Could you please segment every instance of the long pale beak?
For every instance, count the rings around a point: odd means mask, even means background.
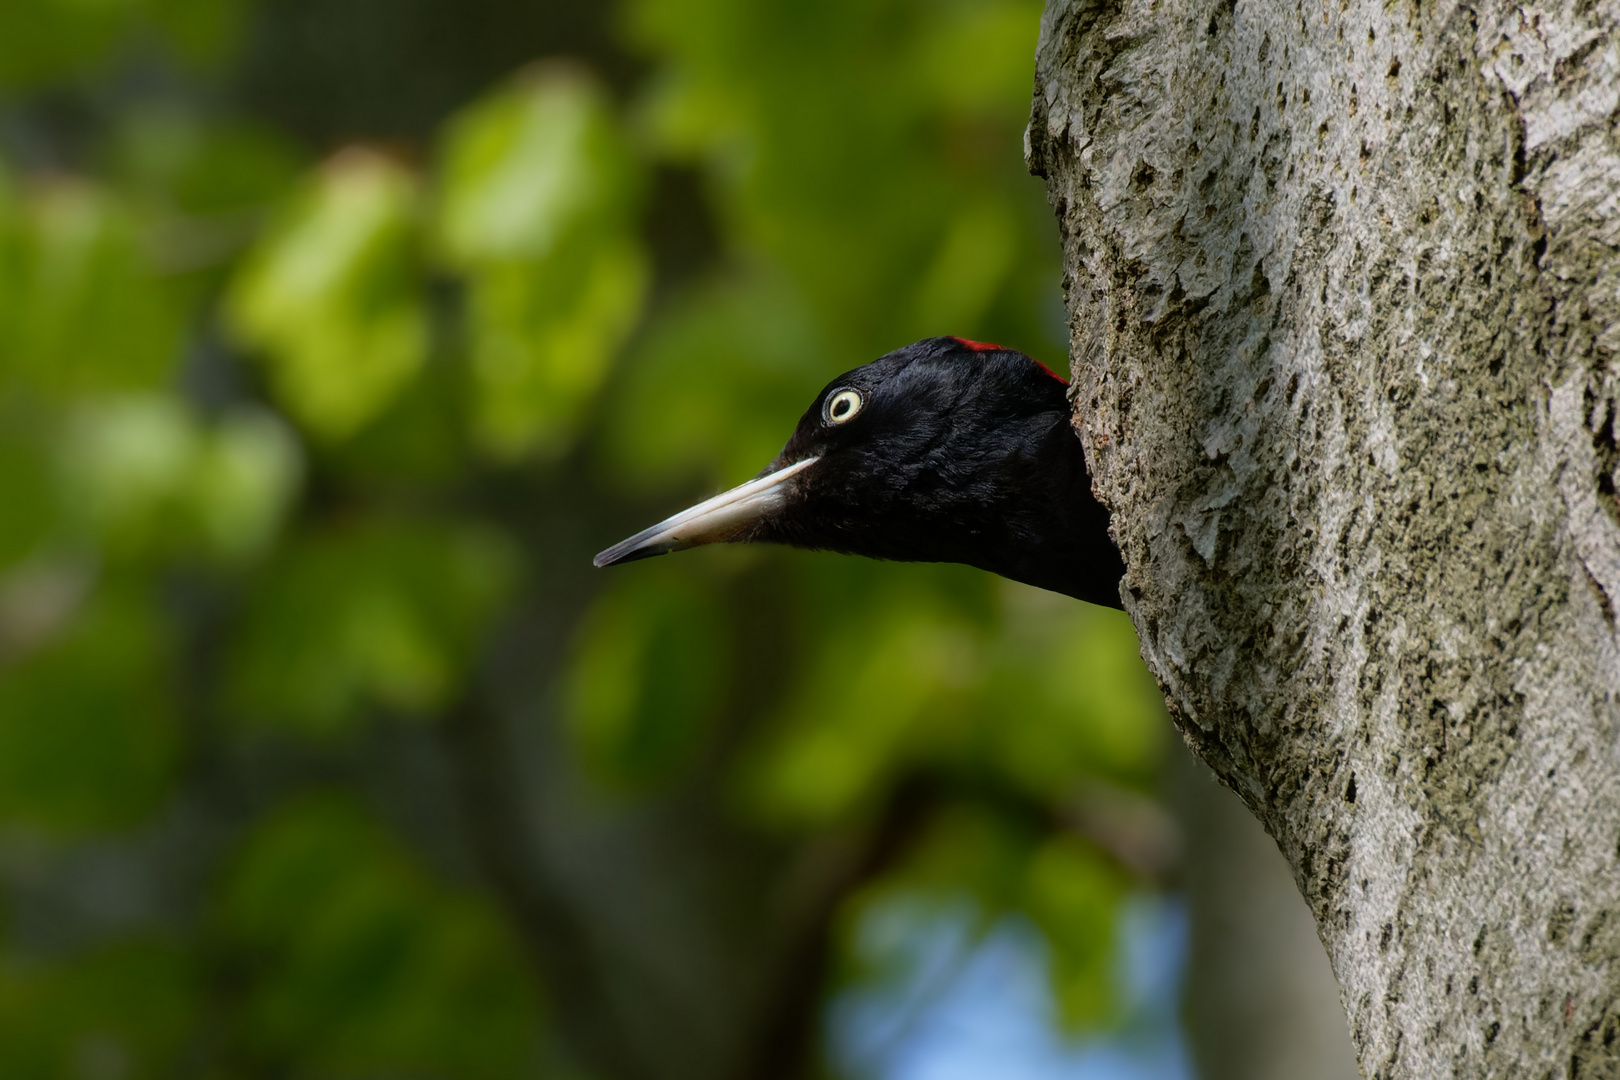
[[[784,482],[815,463],[819,456],[801,460],[708,499],[601,552],[593,560],[595,566],[602,567],[663,554],[691,547],[734,539],[753,524],[785,504]]]

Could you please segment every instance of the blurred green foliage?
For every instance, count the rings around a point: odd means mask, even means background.
[[[72,832],[117,826],[157,811],[173,778],[180,740],[169,659],[172,651],[171,635],[145,588],[107,584],[83,599],[73,617],[45,642],[10,663],[0,684],[0,813],[8,820],[52,832]]]
[[[183,325],[179,300],[170,285],[156,276],[141,246],[139,219],[116,194],[76,179],[51,179],[12,199],[0,221],[4,259],[4,306],[0,318],[7,345],[1,368],[12,391],[58,402],[92,394],[160,387],[178,363]]]
[[[31,87],[105,71],[132,42],[156,39],[167,53],[190,66],[215,62],[240,29],[245,3],[232,0],[10,0],[0,11],[0,87]]]
[[[329,161],[292,198],[238,273],[225,303],[228,321],[239,341],[264,354],[274,392],[288,413],[319,438],[340,439],[372,419],[396,397],[423,365],[429,345],[429,321],[420,281],[417,232],[419,191],[413,173],[375,154],[353,150]]]
[[[750,475],[774,454],[812,393],[836,373],[917,338],[946,332],[1005,341],[1052,361],[1065,351],[1051,216],[1020,162],[1039,0],[856,0],[770,6],[738,0],[629,0],[621,14],[623,40],[647,65],[637,90],[617,95],[580,63],[543,63],[487,90],[420,146],[352,144],[321,155],[273,125],[213,103],[263,10],[229,0],[9,0],[0,11],[0,118],[30,115],[39,94],[86,92],[104,103],[74,167],[41,166],[0,128],[0,749],[0,852],[120,841],[177,819],[222,760],[340,760],[377,731],[449,720],[476,696],[525,696],[555,715],[584,782],[610,804],[652,800],[697,778],[728,827],[788,847],[861,825],[918,776],[949,794],[918,840],[841,902],[835,966],[842,980],[881,980],[884,959],[859,926],[919,897],[1026,916],[1048,936],[1058,997],[1076,1025],[1107,1020],[1113,912],[1134,880],[1107,851],[1052,824],[1066,798],[1092,781],[1147,789],[1163,746],[1159,707],[1124,618],[957,567],[881,565],[798,553],[721,549],[593,575],[587,555],[663,507]],[[22,1077],[547,1076],[548,1013],[510,913],[396,833],[383,806],[334,767],[260,797],[216,842],[194,907],[48,949],[13,934],[0,952],[0,1075]],[[673,169],[698,177],[714,239],[697,272],[659,276],[648,204]],[[502,686],[493,657],[538,649],[522,627],[538,622],[560,646],[532,654],[541,678]],[[119,89],[154,67],[192,90],[155,102]]]
[[[169,1076],[197,1029],[200,982],[192,956],[175,942],[151,938],[117,942],[47,967],[7,966],[0,974],[0,1034],[7,1073],[20,1077],[84,1077],[114,1075],[140,1080],[156,1080]]]
[[[481,444],[505,458],[535,451],[550,457],[563,452],[577,435],[583,413],[606,379],[612,360],[640,315],[647,282],[647,263],[634,229],[640,174],[601,91],[582,73],[556,68],[531,73],[510,88],[470,107],[449,126],[437,220],[447,266],[466,276],[469,293],[468,362],[476,402],[471,421]]]
[[[405,714],[430,715],[450,704],[479,636],[512,581],[514,556],[495,533],[468,527],[456,529],[406,521],[374,520],[346,524],[340,530],[308,535],[287,544],[257,570],[248,586],[242,618],[227,661],[226,699],[230,713],[259,724],[289,727],[311,738],[343,733],[366,716],[368,706],[385,706]]]
[[[541,1014],[528,974],[512,951],[511,936],[486,907],[431,880],[398,843],[345,799],[320,794],[281,808],[247,838],[227,879],[216,916],[217,947],[245,970],[246,995],[238,1004],[246,1047],[262,1060],[294,1062],[315,1075],[362,1075],[386,1069],[478,1078],[522,1075],[533,1066]]]

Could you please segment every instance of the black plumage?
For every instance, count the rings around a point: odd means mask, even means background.
[[[819,394],[780,453],[754,480],[657,525],[596,556],[600,567],[710,542],[770,542],[895,560],[956,562],[1116,609],[1124,566],[1107,532],[1108,514],[1093,496],[1082,448],[1071,426],[1065,382],[1017,350],[943,336],[918,342],[835,378]]]

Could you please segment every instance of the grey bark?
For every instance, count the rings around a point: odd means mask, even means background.
[[[1277,848],[1239,801],[1219,785],[1207,769],[1180,752],[1168,764],[1172,800],[1184,839],[1180,880],[1189,902],[1192,935],[1183,1011],[1199,1080],[1355,1080],[1359,1075],[1331,970],[1309,913]]]
[[[1258,816],[1288,860],[1332,962],[1363,1073],[1372,1078],[1620,1076],[1620,764],[1615,604],[1620,596],[1615,353],[1620,350],[1620,216],[1620,7],[1612,0],[1535,3],[1311,0],[1051,0],[1043,22],[1027,156],[1047,184],[1062,227],[1078,425],[1129,567],[1122,595],[1186,742]]]

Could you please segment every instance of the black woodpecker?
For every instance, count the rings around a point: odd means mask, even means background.
[[[602,567],[716,542],[766,542],[895,560],[962,563],[1096,604],[1117,608],[1124,565],[1108,534],[1108,513],[1094,498],[1081,444],[1071,427],[1066,381],[1018,350],[954,337],[937,337],[906,346],[836,378],[821,391],[778,456],[754,479],[692,507],[598,554],[593,562]]]

